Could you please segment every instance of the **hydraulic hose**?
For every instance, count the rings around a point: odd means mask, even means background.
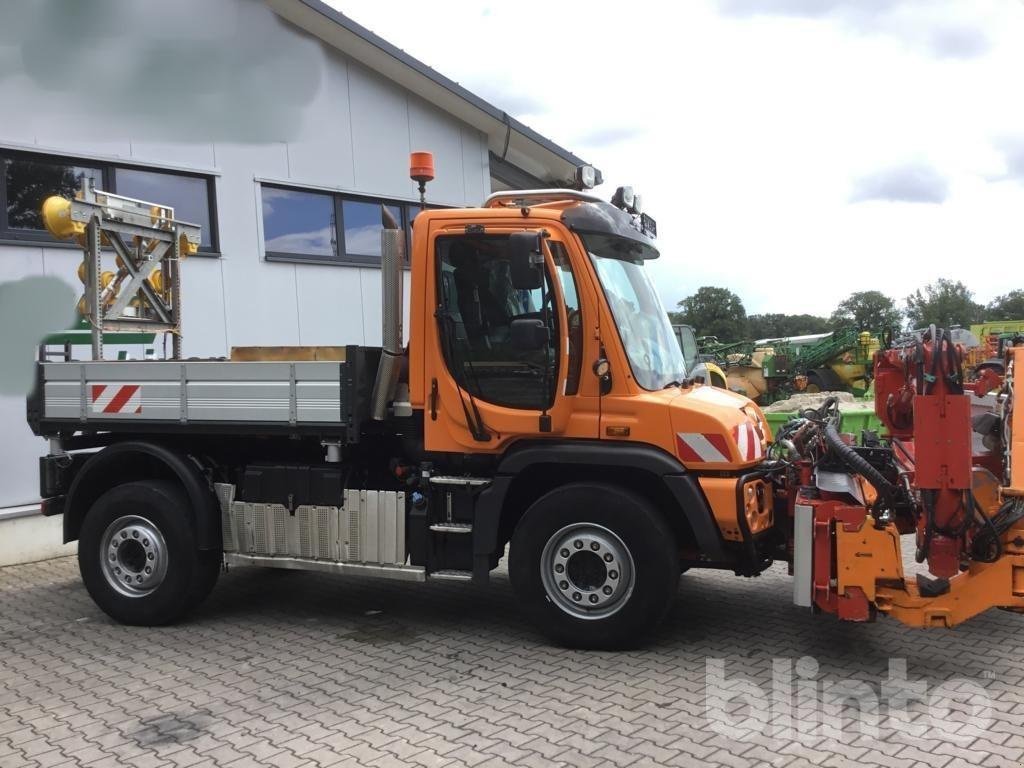
[[[875,489],[880,500],[891,498],[897,492],[897,487],[885,478],[880,471],[875,468],[843,441],[835,425],[826,422],[824,429],[824,435],[830,447],[845,465],[858,474],[864,477]]]
[[[1024,501],[1010,497],[997,511],[992,517],[981,513],[985,525],[975,535],[972,541],[971,554],[974,560],[988,563],[997,561],[1003,552],[1001,537],[1009,528],[1024,516]]]

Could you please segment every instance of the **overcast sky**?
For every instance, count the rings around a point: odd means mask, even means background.
[[[344,13],[602,169],[607,181],[598,191],[609,197],[618,184],[633,184],[658,222],[662,257],[653,269],[666,308],[703,285],[724,285],[739,294],[749,312],[829,313],[852,290],[879,289],[900,300],[916,287],[942,276],[964,281],[982,302],[1024,284],[1024,1],[1010,0],[692,0],[674,3],[401,2],[331,2]]]

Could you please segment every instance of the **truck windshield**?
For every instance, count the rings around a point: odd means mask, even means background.
[[[666,313],[640,260],[623,259],[624,238],[591,234],[583,237],[613,315],[635,379],[646,390],[658,390],[686,378],[686,365]]]

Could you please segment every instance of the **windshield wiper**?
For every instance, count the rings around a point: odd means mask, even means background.
[[[684,388],[690,388],[693,384],[693,379],[690,377],[685,377],[681,380],[673,380],[665,384],[661,389],[666,389],[671,387]]]

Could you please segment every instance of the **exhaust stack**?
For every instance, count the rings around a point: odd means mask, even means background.
[[[402,325],[403,303],[403,265],[405,261],[405,233],[387,208],[382,205],[382,239],[381,262],[382,288],[382,353],[372,394],[371,415],[374,420],[381,421],[387,418],[389,404],[393,400],[401,370],[404,354]]]
[[[382,241],[381,262],[382,284],[382,352],[371,400],[371,417],[378,422],[387,419],[389,404],[393,402],[405,355],[402,328],[403,303],[403,267],[405,263],[406,233],[386,206],[382,206]],[[410,178],[418,183],[421,200],[421,209],[425,209],[425,184],[434,178],[433,155],[428,152],[413,152],[410,156]]]

